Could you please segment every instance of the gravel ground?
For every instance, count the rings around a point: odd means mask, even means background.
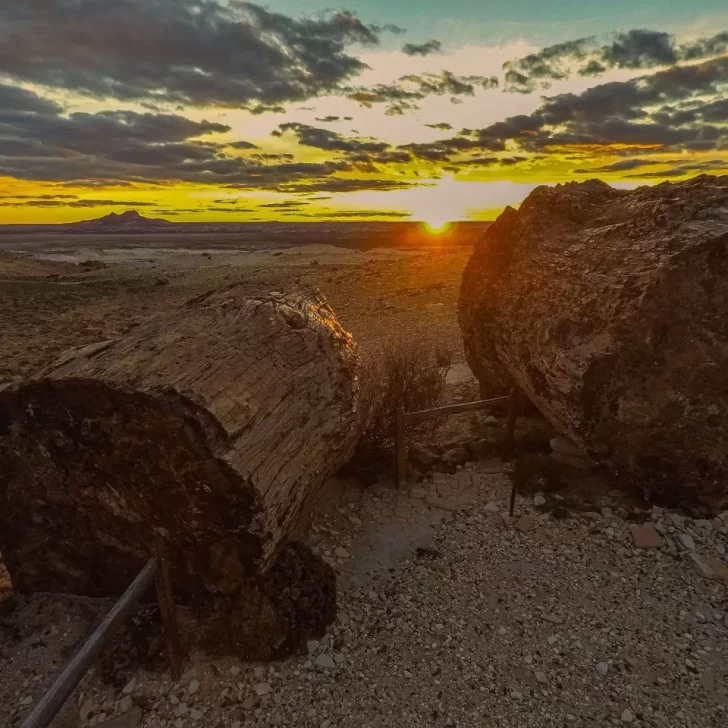
[[[236,660],[194,656],[186,673],[176,685],[163,675],[138,672],[124,690],[113,689],[91,675],[71,707],[75,724],[91,727],[122,713],[126,725],[160,728],[299,726],[326,728],[390,726],[395,723],[411,726],[640,726],[699,728],[728,725],[728,603],[725,582],[703,577],[690,554],[714,556],[713,569],[726,568],[728,514],[709,523],[655,510],[648,536],[659,538],[660,548],[635,549],[634,525],[619,515],[622,507],[605,497],[589,511],[556,520],[550,513],[559,497],[519,500],[516,524],[504,516],[510,487],[501,462],[490,460],[398,492],[383,485],[367,491],[354,488],[316,515],[307,539],[339,572],[339,618],[322,639],[310,641],[299,655],[274,665],[247,665]],[[27,709],[19,703],[33,695],[32,689],[17,689],[14,710],[18,716]]]

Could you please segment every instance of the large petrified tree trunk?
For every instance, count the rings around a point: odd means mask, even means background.
[[[197,297],[178,309],[153,318],[124,337],[68,353],[30,380],[0,392],[0,548],[16,590],[62,591],[91,596],[121,593],[153,552],[155,539],[162,537],[171,556],[175,589],[190,594],[232,595],[270,567],[306,502],[326,477],[346,462],[356,442],[357,360],[355,345],[324,301],[273,292],[253,295],[239,286]]]
[[[728,177],[701,177],[685,183],[626,191],[613,189],[598,180],[535,190],[517,212],[508,207],[478,243],[463,275],[458,312],[468,360],[483,386],[498,390],[514,382],[555,426],[588,454],[638,476],[643,484],[671,500],[696,498],[716,506],[726,505],[728,495]]]

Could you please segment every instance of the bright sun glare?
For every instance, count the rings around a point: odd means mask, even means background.
[[[450,221],[439,219],[434,219],[434,218],[423,222],[424,227],[427,232],[433,235],[438,235],[447,232],[450,228],[452,224]]]

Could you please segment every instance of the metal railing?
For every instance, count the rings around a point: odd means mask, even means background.
[[[155,583],[172,676],[176,681],[181,675],[182,659],[175,611],[168,567],[161,544],[157,549],[157,554],[149,560],[128,588],[83,645],[68,662],[57,676],[53,684],[22,723],[21,728],[46,728],[58,713],[91,666],[98,658],[104,647],[122,624],[134,611],[139,601],[155,581]]]
[[[396,482],[399,487],[407,481],[406,424],[419,422],[432,417],[465,413],[489,408],[494,405],[508,403],[508,416],[503,451],[505,456],[509,456],[513,449],[517,416],[518,398],[517,389],[512,389],[510,395],[501,397],[439,407],[420,411],[406,412],[403,407],[397,407],[395,411],[395,446],[396,468]]]

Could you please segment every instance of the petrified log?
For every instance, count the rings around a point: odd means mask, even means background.
[[[514,382],[557,429],[586,454],[639,477],[640,482],[666,499],[695,499],[724,507],[728,495],[728,177],[702,177],[686,182],[628,191],[613,189],[599,180],[534,190],[517,211],[507,208],[478,243],[463,275],[458,312],[468,361],[485,390],[504,391]]]
[[[326,478],[344,464],[356,443],[357,361],[355,346],[324,301],[273,292],[257,294],[238,286],[196,297],[177,310],[158,315],[121,338],[67,353],[33,378],[0,392],[0,549],[17,591],[59,591],[91,596],[122,593],[153,551],[156,539],[163,538],[170,557],[175,590],[189,594],[234,595],[271,566],[309,498]]]

